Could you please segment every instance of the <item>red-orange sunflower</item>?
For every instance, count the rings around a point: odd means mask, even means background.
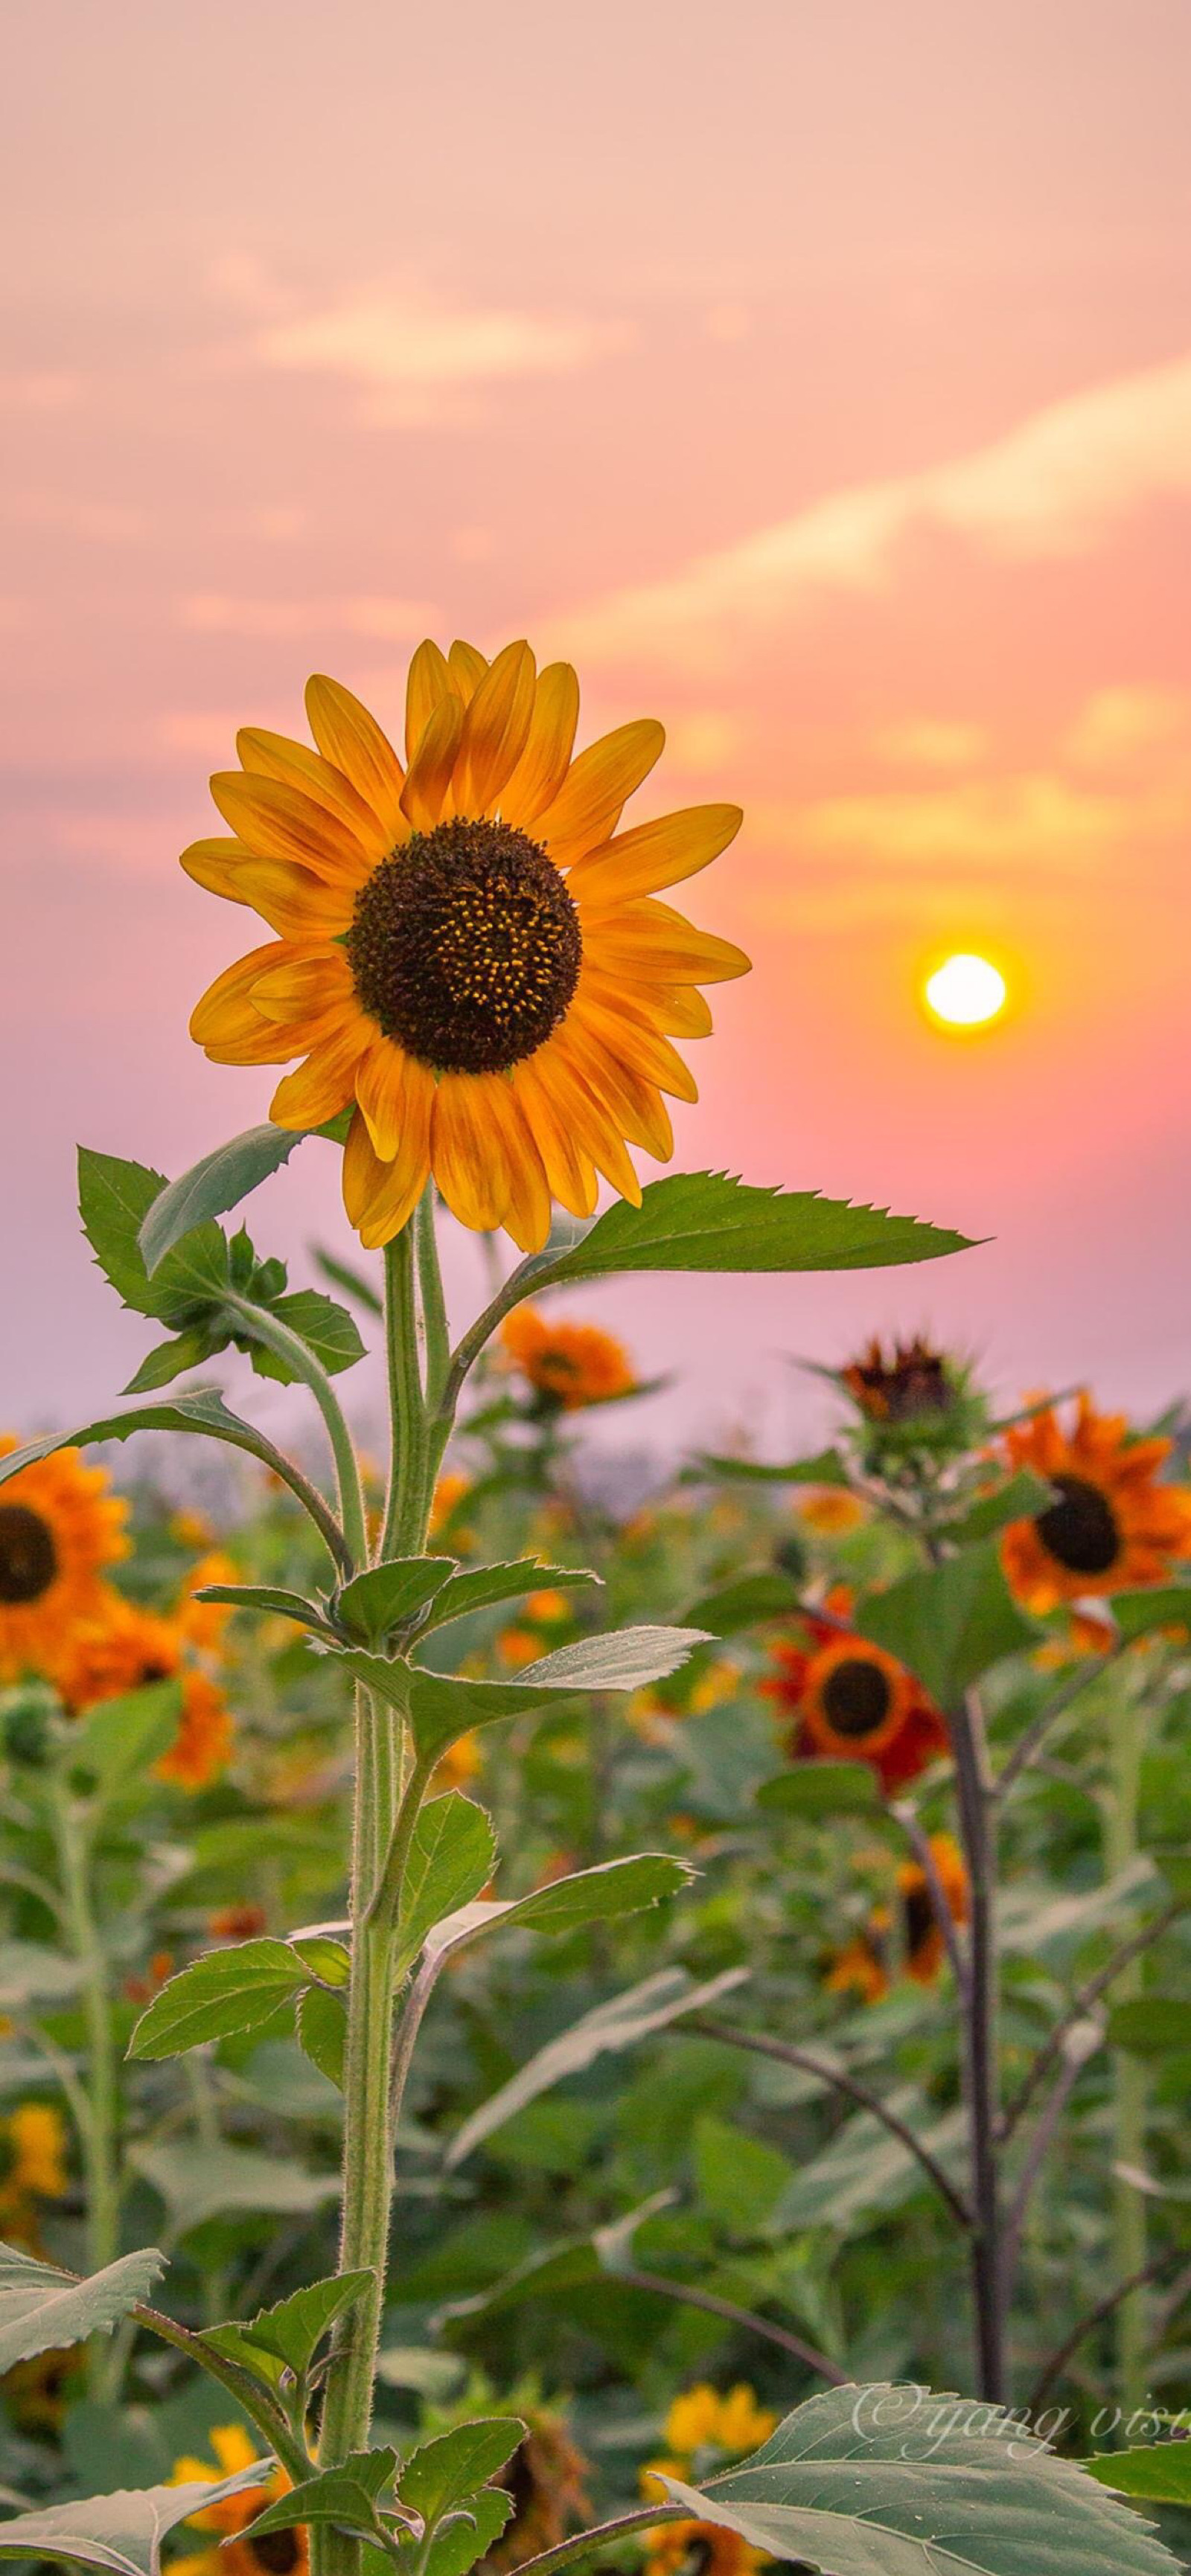
[[[897,1871],[898,1913],[903,1973],[921,1985],[932,1985],[942,1968],[946,1946],[926,1872],[918,1862],[906,1862]],[[892,1908],[886,1905],[875,1907],[865,1928],[840,1950],[831,1961],[824,1981],[829,1991],[859,1994],[864,2002],[878,2002],[889,1992],[891,1983],[891,1936],[895,1919]],[[962,1854],[951,1836],[940,1832],[929,1839],[936,1874],[952,1920],[957,1926],[967,1923],[970,1907],[969,1879]]]
[[[548,1316],[526,1303],[507,1316],[501,1328],[501,1341],[508,1365],[520,1373],[537,1396],[550,1408],[571,1411],[631,1393],[637,1380],[625,1346],[601,1327]]]
[[[127,1553],[126,1503],[113,1493],[104,1470],[84,1465],[77,1449],[63,1449],[21,1470],[0,1492],[0,1682],[19,1677],[24,1670],[50,1671],[75,1623],[93,1614],[103,1591],[103,1569]],[[12,1435],[0,1434],[0,1458],[18,1445]]]
[[[201,1619],[204,1605],[184,1604],[175,1618],[145,1610],[108,1587],[95,1606],[94,1615],[71,1631],[54,1677],[71,1714],[157,1681],[178,1677],[182,1701],[177,1734],[155,1766],[158,1775],[194,1792],[210,1784],[226,1768],[234,1737],[234,1723],[224,1695],[210,1675],[185,1658],[189,1619],[196,1610]]]
[[[808,1644],[780,1638],[771,1649],[776,1670],[760,1685],[762,1692],[791,1714],[795,1722],[787,1740],[791,1757],[867,1761],[878,1774],[887,1795],[912,1779],[949,1748],[945,1719],[908,1670],[882,1648],[854,1633],[843,1633],[831,1620],[806,1620]],[[847,1617],[852,1603],[846,1587],[834,1587],[825,1606],[839,1620]]]
[[[1011,1524],[1002,1537],[1003,1564],[1012,1589],[1027,1607],[1042,1614],[1075,1599],[1166,1581],[1176,1560],[1191,1554],[1191,1490],[1158,1479],[1173,1446],[1167,1438],[1131,1438],[1125,1416],[1097,1414],[1086,1393],[1080,1393],[1072,1426],[1066,1430],[1051,1406],[1006,1432],[1004,1450],[1010,1468],[1032,1470],[1056,1488],[1056,1499],[1035,1517]]]
[[[626,1144],[668,1159],[674,1142],[663,1093],[693,1101],[697,1088],[670,1038],[707,1035],[712,1022],[699,985],[746,972],[749,961],[731,944],[696,931],[658,895],[718,857],[740,826],[736,806],[699,806],[618,832],[623,807],[659,758],[664,730],[652,719],[626,724],[574,756],[580,691],[569,664],[538,669],[526,642],[510,643],[489,664],[472,645],[422,643],[408,677],[404,765],[376,721],[344,686],[316,676],[305,698],[315,749],[255,728],[237,736],[242,769],[214,776],[212,796],[235,837],[196,842],[181,863],[199,884],[260,914],[277,936],[222,974],[196,1007],[191,1032],[216,1062],[302,1064],[280,1082],[270,1113],[280,1126],[307,1130],[353,1109],[342,1174],[346,1209],[367,1247],[383,1245],[403,1227],[431,1173],[454,1215],[476,1230],[505,1226],[524,1250],[544,1244],[554,1200],[581,1217],[595,1209],[598,1172],[634,1203],[641,1195]]]

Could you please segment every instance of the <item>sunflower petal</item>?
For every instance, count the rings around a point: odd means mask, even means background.
[[[565,663],[557,663],[547,666],[538,676],[529,731],[521,756],[500,794],[499,807],[502,818],[512,826],[527,827],[559,794],[571,759],[579,709],[579,683],[573,667]]]
[[[395,751],[373,716],[345,686],[323,675],[313,675],[306,686],[305,701],[312,733],[321,753],[348,779],[353,789],[377,817],[390,841],[404,836],[400,802],[404,773]]]
[[[203,888],[235,902],[249,906],[251,898],[243,886],[240,873],[242,864],[251,861],[253,854],[242,840],[221,836],[213,836],[195,841],[181,854],[179,863],[191,879]]]
[[[391,1040],[373,1031],[370,1045],[356,1072],[356,1095],[376,1155],[384,1161],[391,1161],[397,1153],[406,1122],[408,1094],[417,1087],[426,1071]]]
[[[407,768],[412,762],[430,718],[443,698],[456,694],[452,676],[446,659],[438,645],[428,637],[416,649],[411,660],[407,681],[405,742]]]
[[[403,812],[415,831],[431,832],[441,819],[447,802],[463,728],[464,710],[460,700],[452,693],[440,699],[428,718],[410,764],[401,798]]]
[[[588,1217],[595,1209],[598,1193],[596,1173],[590,1156],[580,1151],[567,1123],[565,1109],[549,1084],[548,1067],[540,1059],[550,1057],[549,1047],[513,1068],[512,1086],[539,1154],[552,1197],[575,1216]]]
[[[386,854],[392,842],[373,808],[357,792],[345,775],[317,752],[263,728],[240,728],[235,741],[243,770],[251,776],[269,778],[297,789],[347,828],[373,860]]]
[[[284,938],[306,944],[333,940],[350,926],[354,902],[350,889],[325,882],[302,867],[250,855],[238,864],[230,888],[216,887],[217,892],[231,891],[234,900],[248,904]],[[204,883],[196,866],[187,871]]]
[[[520,1098],[508,1080],[493,1080],[488,1085],[484,1105],[485,1115],[502,1136],[509,1179],[509,1197],[503,1223],[523,1252],[538,1250],[546,1242],[551,1220],[551,1196],[541,1155],[529,1127]]]
[[[350,969],[344,951],[336,945],[305,955],[293,955],[285,964],[279,965],[259,977],[253,988],[252,1000],[255,1011],[267,1021],[282,1024],[354,1004]]]
[[[696,984],[732,979],[750,971],[751,961],[735,944],[698,930],[668,906],[645,899],[615,911],[583,917],[584,948],[593,965],[611,972],[652,978],[656,974],[663,982]]]
[[[715,860],[734,839],[743,821],[742,808],[727,804],[712,804],[683,810],[633,828],[592,851],[577,864],[568,882],[569,891],[581,904],[622,903],[685,880]]]
[[[270,1118],[281,1127],[303,1130],[315,1128],[338,1115],[353,1097],[355,1071],[368,1036],[362,1017],[356,1014],[340,1030],[313,1049],[306,1062],[281,1081],[270,1105]]]
[[[456,639],[449,648],[448,665],[452,683],[466,709],[490,666],[478,649],[461,639]]]
[[[534,658],[527,642],[512,643],[499,653],[477,686],[466,711],[454,782],[455,810],[464,815],[483,815],[496,803],[525,746],[534,705],[536,672]]]
[[[653,768],[664,746],[664,728],[654,719],[640,719],[619,728],[585,749],[572,764],[555,800],[536,819],[535,838],[542,842],[559,865],[570,865],[608,839],[615,828],[624,804]]]
[[[234,832],[258,855],[302,865],[328,881],[358,887],[369,872],[369,857],[356,833],[316,802],[312,796],[277,779],[231,772],[215,774],[210,781],[213,800]]]
[[[429,1177],[429,1137],[435,1086],[430,1071],[408,1058],[403,1086],[402,1131],[397,1151],[391,1159],[381,1159],[374,1151],[362,1113],[353,1118],[344,1155],[343,1190],[346,1211],[366,1249],[378,1249],[402,1230],[417,1203]]]
[[[274,940],[225,969],[201,997],[190,1017],[190,1035],[214,1061],[242,1064],[284,1062],[300,1051],[300,1042],[292,1042],[288,1031],[264,1023],[250,999],[258,978],[293,954],[284,942]]]
[[[434,1178],[453,1214],[471,1230],[488,1231],[500,1225],[508,1205],[512,1183],[504,1130],[498,1115],[492,1115],[489,1093],[503,1079],[497,1075],[449,1073],[441,1076],[435,1091],[431,1141]]]

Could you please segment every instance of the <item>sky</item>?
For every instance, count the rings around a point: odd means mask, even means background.
[[[629,819],[711,797],[744,805],[741,838],[687,893],[693,916],[747,948],[756,971],[715,996],[716,1035],[692,1048],[702,1098],[676,1115],[677,1162],[889,1205],[990,1239],[955,1260],[900,1274],[610,1286],[566,1301],[623,1331],[644,1373],[674,1373],[633,1434],[665,1442],[746,1428],[770,1452],[817,1426],[822,1399],[783,1355],[839,1364],[869,1331],[922,1326],[976,1356],[1000,1395],[1080,1380],[1143,1417],[1191,1386],[1187,1320],[1191,717],[1191,170],[1186,149],[1191,17],[1181,0],[753,0],[610,0],[410,11],[389,0],[207,0],[199,11],[142,0],[8,0],[3,154],[6,231],[0,383],[4,997],[0,1028],[6,1239],[0,1423],[76,1420],[124,1384],[147,1340],[91,1268],[73,1206],[76,1141],[176,1171],[267,1111],[269,1074],[209,1067],[185,1032],[196,995],[244,946],[231,911],[182,877],[177,851],[217,824],[205,788],[245,721],[298,733],[306,674],[329,669],[399,729],[406,661],[424,632],[573,658],[583,681],[583,737],[646,712],[667,724],[665,759]],[[253,1227],[307,1279],[311,1241],[349,1249],[330,1154],[312,1147],[260,1196]],[[981,1038],[946,1037],[921,1012],[922,973],[957,947],[1002,963],[1012,1006]],[[472,1245],[448,1265],[461,1318],[479,1285]]]

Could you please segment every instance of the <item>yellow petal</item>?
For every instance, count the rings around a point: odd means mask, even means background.
[[[306,707],[311,729],[320,752],[339,769],[378,818],[391,841],[404,835],[400,799],[405,776],[397,755],[375,718],[345,686],[323,675],[313,675],[306,686]]]
[[[501,1076],[452,1073],[441,1076],[435,1091],[431,1138],[434,1178],[449,1208],[461,1223],[473,1230],[488,1231],[500,1225],[509,1201],[511,1181],[503,1123],[490,1110],[488,1093]]]
[[[223,971],[207,989],[191,1013],[190,1034],[204,1050],[242,1042],[269,1048],[275,1044],[275,1032],[264,1027],[249,998],[257,978],[288,958],[291,953],[282,941],[264,944]],[[271,1057],[267,1054],[228,1060],[261,1061],[284,1061],[286,1051]]]
[[[658,1160],[668,1160],[673,1152],[673,1131],[669,1113],[658,1091],[623,1061],[615,1061],[583,1031],[577,1038],[570,1024],[548,1043],[559,1049],[564,1064],[574,1064],[583,1084],[615,1119],[625,1139],[646,1149]]]
[[[732,979],[751,970],[751,960],[734,944],[696,929],[671,907],[652,901],[641,901],[607,913],[583,914],[584,950],[594,966],[642,977],[656,976],[667,983],[699,983]]]
[[[411,1064],[411,1076],[406,1094],[404,1130],[398,1150],[391,1160],[381,1160],[374,1152],[363,1115],[357,1114],[350,1126],[343,1164],[343,1193],[346,1212],[366,1249],[378,1249],[403,1229],[420,1197],[429,1175],[429,1133],[434,1084],[428,1069]]]
[[[729,804],[712,804],[683,810],[634,828],[592,851],[576,865],[568,882],[569,892],[582,904],[620,903],[648,894],[692,876],[717,858],[736,836],[743,820],[742,809]]]
[[[242,884],[240,872],[243,863],[251,861],[253,854],[244,842],[221,835],[195,841],[181,854],[180,865],[192,880],[204,888],[237,903],[251,904],[251,897]]]
[[[607,977],[585,964],[583,987],[610,1012],[619,1012],[670,1034],[699,1038],[712,1034],[712,1015],[703,994],[694,987],[648,982],[634,983],[621,977]]]
[[[410,764],[401,798],[403,811],[415,831],[431,832],[442,818],[451,787],[454,765],[462,734],[464,711],[461,702],[453,693],[440,699],[427,721]]]
[[[555,800],[537,818],[534,837],[542,842],[559,865],[569,865],[609,838],[615,827],[626,799],[635,791],[655,764],[665,743],[664,729],[656,720],[643,719],[624,725],[587,748],[573,763]]]
[[[594,1057],[625,1066],[640,1079],[692,1104],[698,1097],[698,1083],[676,1051],[660,1033],[601,1004],[581,986],[569,1011],[567,1025],[572,1041],[590,1047]]]
[[[315,751],[265,729],[245,727],[237,733],[237,752],[245,772],[254,777],[266,777],[290,786],[305,795],[348,829],[374,860],[386,854],[392,843],[373,808],[360,796],[345,775]]]
[[[213,799],[233,831],[259,855],[300,864],[328,881],[358,887],[369,873],[369,858],[357,835],[307,794],[279,780],[230,772],[217,774],[210,780]]]
[[[353,1097],[355,1070],[367,1041],[367,1026],[357,1014],[341,1031],[315,1048],[305,1063],[282,1080],[270,1105],[270,1117],[276,1125],[301,1130],[312,1129],[337,1116]]]
[[[425,639],[417,648],[412,658],[407,679],[406,734],[406,764],[412,762],[430,717],[443,698],[455,694],[451,672],[441,649],[430,639]]]
[[[356,1094],[375,1152],[383,1161],[391,1161],[397,1152],[406,1125],[409,1095],[416,1092],[420,1099],[428,1076],[432,1095],[433,1077],[396,1043],[374,1031],[368,1051],[357,1070]]]
[[[627,1121],[615,1096],[615,1083],[593,1078],[596,1070],[589,1054],[573,1042],[569,1031],[557,1033],[539,1053],[543,1068],[580,1149],[588,1154],[613,1187],[633,1204],[640,1204],[640,1186],[625,1147],[625,1135],[633,1136],[641,1122],[630,1115]],[[603,1077],[609,1069],[600,1066],[599,1073]]]
[[[448,664],[452,682],[466,709],[489,667],[484,656],[475,647],[460,639],[456,639],[449,649]]]
[[[551,1220],[551,1196],[541,1155],[514,1087],[508,1080],[496,1078],[489,1083],[485,1101],[485,1114],[502,1134],[509,1181],[509,1198],[502,1223],[523,1252],[538,1250],[546,1242]]]
[[[506,646],[480,680],[467,707],[454,777],[454,809],[462,815],[483,815],[493,806],[524,749],[533,710],[535,690],[535,660],[527,643],[521,641]]]
[[[280,1024],[313,1016],[353,1002],[351,972],[344,952],[337,946],[303,956],[296,956],[259,977],[252,991],[253,1007],[265,1020]]]
[[[568,1126],[565,1110],[549,1081],[551,1049],[547,1046],[513,1069],[512,1085],[538,1150],[552,1197],[571,1213],[584,1218],[594,1211],[599,1192],[592,1158],[582,1152]]]
[[[501,793],[498,807],[503,819],[511,825],[527,828],[560,792],[570,762],[579,713],[579,686],[576,673],[569,664],[557,663],[547,666],[538,677],[529,732],[521,757]]]
[[[321,880],[304,868],[251,855],[236,867],[235,900],[248,903],[284,938],[306,944],[332,940],[349,928],[355,903],[350,889]]]

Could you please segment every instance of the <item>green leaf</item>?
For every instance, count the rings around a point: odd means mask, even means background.
[[[398,2461],[395,2451],[386,2447],[351,2455],[340,2464],[299,2483],[271,2504],[246,2529],[242,2540],[250,2549],[264,2536],[303,2524],[328,2524],[345,2531],[383,2540],[387,2532],[378,2512],[377,2499],[390,2484]]]
[[[1055,1491],[1051,1485],[1026,1469],[1013,1474],[995,1493],[979,1496],[960,1517],[948,1524],[947,1535],[952,1542],[961,1546],[989,1537],[1015,1521],[1038,1516],[1055,1501]]]
[[[1122,1592],[1104,1599],[1101,1606],[1111,1614],[1121,1639],[1129,1642],[1167,1628],[1191,1628],[1191,1584],[1159,1586]]]
[[[813,1456],[784,1464],[756,1461],[748,1458],[704,1453],[696,1459],[696,1468],[701,1474],[745,1481],[804,1484],[820,1487],[850,1488],[851,1477],[841,1454],[836,1448],[829,1448]]]
[[[1107,2036],[1110,2046],[1144,2057],[1157,2057],[1187,2051],[1191,2044],[1191,2017],[1185,1997],[1151,1994],[1120,2002],[1110,2013]]]
[[[504,2488],[487,2486],[461,2499],[454,2513],[436,2531],[424,2558],[422,2576],[467,2576],[467,2571],[490,2552],[514,2513],[514,2499]]]
[[[280,2220],[288,2216],[308,2216],[339,2193],[338,2174],[310,2173],[265,2151],[190,2140],[132,2147],[129,2160],[161,2196],[181,2234],[188,2234],[214,2216],[258,2212]]]
[[[379,1319],[384,1313],[383,1299],[370,1280],[354,1267],[327,1252],[323,1246],[310,1247],[315,1264],[332,1285],[356,1300],[368,1314]]]
[[[883,1805],[876,1776],[867,1763],[809,1758],[792,1763],[789,1768],[761,1784],[756,1793],[757,1804],[766,1811],[814,1819],[832,1815],[876,1813]]]
[[[782,2234],[826,2226],[842,2234],[874,2217],[898,2208],[930,2186],[917,2157],[870,2113],[859,2112],[846,2120],[823,2151],[798,2169],[771,2220],[775,2232]],[[888,2105],[912,2130],[945,2171],[958,2171],[964,2143],[963,2115],[954,2110],[933,2117],[921,2094],[909,2086],[889,2094]]]
[[[662,1970],[625,1993],[604,2002],[540,2051],[465,2122],[453,2141],[445,2160],[453,2168],[518,2110],[557,2083],[590,2067],[604,2053],[617,2053],[688,2014],[705,2007],[746,1982],[749,1971],[739,1968],[726,1971],[702,1984],[694,1984],[682,1969]]]
[[[288,1944],[309,1972],[310,1978],[322,1986],[338,1991],[345,1990],[350,1984],[351,1955],[349,1946],[338,1934],[350,1934],[350,1924],[346,1920],[340,1924],[321,1926],[288,1935]]]
[[[646,1909],[687,1885],[696,1874],[691,1865],[671,1855],[643,1854],[606,1862],[547,1883],[526,1896],[494,1905],[490,1911],[493,1922],[499,1915],[502,1927],[521,1926],[560,1935],[621,1914]]]
[[[646,1186],[639,1209],[621,1199],[599,1216],[574,1246],[547,1260],[531,1282],[534,1293],[544,1286],[629,1271],[666,1270],[721,1272],[845,1270],[914,1262],[970,1248],[966,1237],[872,1207],[827,1199],[814,1192],[786,1192],[747,1185],[727,1173],[674,1174]]]
[[[292,2372],[299,2381],[305,2379],[317,2348],[338,2317],[356,2303],[373,2284],[373,2273],[360,2269],[323,2280],[298,2291],[258,2315],[248,2323],[210,2329],[199,2338],[230,2358],[242,2360],[246,2352],[263,2356]]]
[[[300,1595],[278,1587],[218,1584],[201,1588],[194,1597],[201,1602],[218,1603],[237,1609],[253,1610],[266,1614],[284,1617],[330,1639],[334,1639],[336,1635],[319,1608]]]
[[[329,1374],[338,1374],[356,1364],[365,1354],[365,1347],[354,1319],[345,1308],[318,1290],[299,1290],[271,1300],[267,1310],[295,1332]]]
[[[699,2197],[712,2216],[733,2236],[756,2239],[794,2177],[789,2161],[778,2150],[732,2125],[709,2114],[696,2120],[693,2143],[693,2162]]]
[[[135,2026],[127,2053],[135,2059],[163,2059],[230,2035],[263,2027],[285,2003],[292,2000],[309,1981],[302,1963],[288,1943],[262,1938],[202,1955],[169,1980],[155,1996]]]
[[[1116,2492],[1140,2500],[1191,2506],[1191,2443],[1185,2439],[1169,2439],[1162,2442],[1086,2460],[1083,2465],[1092,2478]]]
[[[902,1661],[941,1708],[951,1707],[990,1666],[1036,1644],[1040,1631],[1018,1608],[1006,1583],[996,1542],[990,1539],[979,1543],[942,1565],[909,1575],[884,1592],[868,1594],[853,1614],[858,1631]]]
[[[30,2560],[46,2558],[105,2572],[105,2576],[161,2576],[160,2544],[163,2537],[206,2507],[261,2482],[269,2473],[271,2462],[264,2460],[216,2484],[194,2482],[110,2494],[20,2515],[0,2524],[0,2558]]]
[[[339,2090],[343,2091],[347,2027],[346,2012],[340,1999],[319,1987],[310,1987],[299,1999],[296,2018],[297,2036],[304,2053],[321,2074]]]
[[[81,2342],[94,2333],[108,2333],[150,2289],[166,2269],[166,2257],[153,2248],[124,2256],[88,2279],[77,2278],[5,2244],[0,2244],[0,2376],[24,2359]]]
[[[47,1435],[0,1459],[0,1485],[29,1465],[67,1447],[122,1440],[141,1430],[150,1429],[201,1435],[223,1441],[258,1459],[296,1493],[311,1512],[320,1500],[281,1451],[265,1435],[230,1411],[218,1389],[196,1389],[158,1402],[133,1405],[67,1432]],[[344,1542],[324,1504],[318,1524],[332,1553],[341,1556]]]
[[[603,1578],[590,1570],[559,1567],[526,1559],[513,1563],[494,1565],[452,1574],[436,1593],[425,1625],[426,1631],[495,1604],[539,1590],[602,1586]]]
[[[72,1732],[66,1755],[71,1774],[88,1774],[100,1799],[114,1796],[132,1781],[143,1782],[148,1771],[176,1737],[182,1708],[182,1684],[177,1678],[169,1678],[94,1706]]]
[[[665,2491],[691,2515],[731,2529],[757,2549],[835,2576],[1042,2576],[1164,2576],[1175,2576],[1176,2562],[1135,2516],[1114,2501],[1074,2463],[1059,2459],[1002,2410],[982,2401],[933,2395],[917,2387],[849,2387],[818,2394],[787,2417],[766,2444],[739,2467],[696,2488],[663,2474]]]
[[[304,1138],[304,1131],[291,1131],[265,1124],[253,1128],[215,1149],[172,1184],[160,1180],[155,1196],[143,1209],[135,1238],[148,1273],[155,1274],[167,1253],[197,1224],[233,1209],[284,1163]],[[107,1158],[89,1157],[92,1162]]]
[[[515,2417],[492,2417],[466,2423],[424,2444],[411,2455],[402,2471],[397,2490],[401,2500],[430,2526],[497,2474],[525,2436],[525,2424]]]
[[[682,1611],[684,1620],[720,1639],[756,1624],[783,1616],[789,1617],[797,1607],[800,1591],[790,1576],[775,1568],[762,1568],[744,1572],[700,1597]]]
[[[431,1799],[418,1814],[402,1878],[397,1930],[399,1948],[405,1958],[413,1958],[434,1926],[476,1897],[491,1877],[496,1848],[493,1823],[484,1809],[457,1790]]]
[[[196,1233],[184,1228],[187,1238],[158,1278],[150,1280],[139,1242],[140,1227],[166,1189],[165,1177],[137,1163],[81,1149],[78,1156],[80,1218],[96,1260],[128,1309],[165,1321],[186,1320],[185,1307],[196,1300],[209,1301],[228,1283],[228,1255],[225,1240],[216,1226],[204,1226]]]
[[[203,1324],[188,1329],[152,1349],[141,1362],[123,1391],[127,1394],[150,1392],[203,1365],[222,1345],[222,1335],[214,1334]]]
[[[342,1587],[335,1600],[335,1612],[343,1627],[369,1645],[381,1645],[390,1634],[410,1620],[454,1572],[456,1559],[448,1557],[420,1557],[383,1563],[359,1575]]]
[[[508,1683],[491,1683],[435,1674],[421,1668],[387,1667],[376,1658],[349,1654],[342,1659],[358,1676],[388,1697],[408,1687],[410,1719],[420,1755],[427,1758],[470,1729],[531,1709],[537,1696],[568,1697],[579,1691],[633,1691],[677,1670],[697,1645],[707,1642],[705,1632],[674,1627],[643,1626],[580,1640],[540,1659]]]

